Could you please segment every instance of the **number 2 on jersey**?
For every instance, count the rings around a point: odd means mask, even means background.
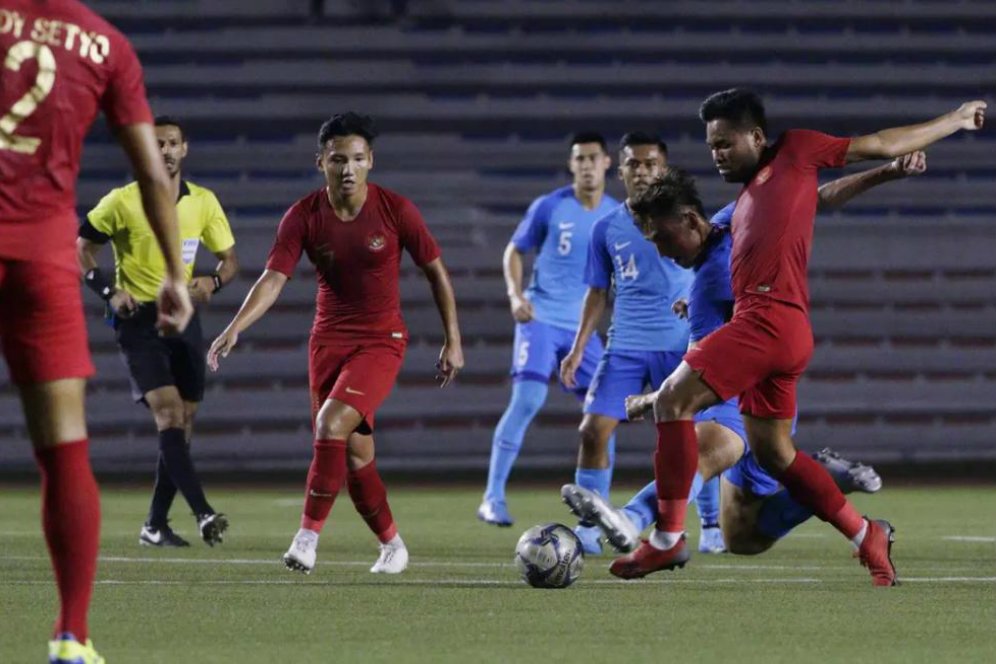
[[[33,59],[37,61],[38,69],[34,84],[0,119],[0,148],[30,155],[36,152],[41,142],[40,138],[14,135],[18,125],[31,115],[50,93],[54,86],[56,71],[56,61],[52,52],[48,46],[29,41],[22,41],[13,45],[8,51],[4,60],[4,68],[17,72],[26,61]]]

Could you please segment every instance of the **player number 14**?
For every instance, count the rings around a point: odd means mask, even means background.
[[[11,46],[4,59],[4,67],[15,72],[19,71],[23,63],[32,59],[37,61],[38,67],[34,84],[0,119],[0,148],[30,155],[36,152],[41,142],[40,138],[14,135],[18,125],[32,114],[53,89],[56,72],[56,61],[52,52],[48,46],[30,41],[22,41]]]
[[[625,262],[620,254],[616,254],[615,257],[620,273],[621,278],[625,280],[634,280],[638,278],[639,272],[635,259],[635,254],[631,254],[628,261]]]

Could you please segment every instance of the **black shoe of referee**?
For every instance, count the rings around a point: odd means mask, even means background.
[[[167,525],[157,529],[152,527],[148,524],[144,524],[140,532],[139,543],[144,546],[167,547],[190,547],[189,542],[178,535]]]

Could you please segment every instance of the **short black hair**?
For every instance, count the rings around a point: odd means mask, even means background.
[[[581,144],[598,143],[603,152],[607,153],[608,151],[606,140],[601,133],[593,131],[580,131],[575,133],[571,136],[569,145],[573,147],[574,145]]]
[[[691,207],[704,217],[705,213],[694,178],[689,172],[679,168],[670,168],[666,174],[651,184],[650,187],[630,202],[630,208],[636,219],[642,219],[676,217],[682,207]]]
[[[334,115],[321,126],[318,137],[318,145],[319,151],[323,150],[328,140],[337,137],[356,135],[363,137],[371,147],[379,133],[372,117],[350,111]]]
[[[712,94],[704,100],[700,107],[699,116],[704,123],[717,119],[724,119],[730,121],[739,129],[747,130],[758,126],[766,135],[768,131],[764,105],[760,96],[754,91],[742,88],[733,88]]]
[[[182,141],[187,142],[187,133],[183,123],[176,116],[166,115],[159,115],[154,118],[154,127],[169,126],[174,126],[178,128],[181,136]]]
[[[640,131],[635,131],[624,134],[620,141],[619,146],[621,152],[625,147],[648,145],[654,145],[658,146],[664,156],[668,157],[668,148],[666,143],[655,133]]]

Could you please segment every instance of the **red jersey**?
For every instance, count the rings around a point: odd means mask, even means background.
[[[76,219],[76,183],[83,140],[98,111],[102,109],[113,126],[152,122],[139,62],[128,40],[107,22],[77,0],[0,0],[0,93],[0,257],[24,260],[75,261]]]
[[[774,300],[794,306],[808,312],[809,305],[807,272],[818,200],[818,169],[843,166],[850,139],[833,137],[819,132],[807,130],[791,130],[784,133],[764,156],[755,175],[744,187],[737,200],[732,221],[733,243],[731,257],[732,285],[738,311],[750,308],[752,304]]]
[[[275,243],[269,255],[266,267],[291,277],[302,253],[306,253],[316,268],[318,287],[315,319],[311,334],[318,339],[364,338],[388,335],[400,338],[407,338],[400,305],[399,273],[402,249],[406,250],[420,268],[440,257],[440,250],[415,205],[402,196],[369,183],[367,198],[358,216],[347,223],[334,213],[325,188],[316,191],[295,203],[284,216],[279,226]]]

